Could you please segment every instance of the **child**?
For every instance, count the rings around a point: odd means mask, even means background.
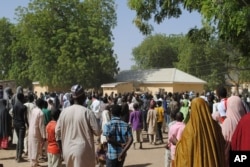
[[[174,167],[175,151],[177,142],[179,141],[177,140],[180,140],[182,133],[185,127],[185,123],[183,121],[183,113],[181,112],[177,112],[175,118],[176,122],[170,126],[168,136],[168,147],[170,150],[172,163],[171,164],[172,167]]]
[[[142,141],[143,143],[142,132],[143,124],[142,113],[139,109],[139,105],[138,103],[134,103],[134,106],[133,104],[134,111],[130,113],[130,117],[129,121],[132,127],[133,137],[134,141],[133,142],[134,149],[135,149],[135,145],[136,143],[140,143],[140,147],[138,148],[142,149]]]
[[[51,112],[51,116],[52,120],[50,121],[46,127],[46,132],[48,145],[47,147],[48,163],[48,167],[61,167],[62,163],[61,156],[61,152],[60,148],[57,143],[56,141],[55,134],[56,121],[58,120],[59,116],[61,111],[58,109],[52,108]]]

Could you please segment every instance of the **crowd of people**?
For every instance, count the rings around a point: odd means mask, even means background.
[[[61,167],[63,160],[67,167],[94,167],[97,163],[100,167],[104,166],[111,167],[122,167],[125,161],[127,155],[127,151],[132,145],[133,149],[143,149],[143,143],[148,142],[153,145],[166,144],[165,159],[165,167],[209,167],[213,166],[222,167],[228,167],[230,163],[230,151],[235,150],[239,151],[244,150],[250,150],[250,145],[248,141],[250,140],[249,132],[244,128],[250,124],[249,119],[249,104],[245,99],[237,95],[229,95],[227,91],[224,87],[218,87],[215,92],[209,92],[200,94],[191,92],[164,92],[160,94],[153,95],[147,92],[140,94],[133,92],[118,94],[103,95],[93,92],[89,93],[84,91],[84,88],[80,85],[73,85],[70,92],[62,93],[50,93],[46,92],[38,96],[32,92],[24,93],[22,87],[18,86],[14,95],[9,87],[0,88],[0,148],[8,150],[9,144],[16,144],[16,160],[18,163],[24,161],[23,156],[28,156],[31,167],[39,166],[39,158],[47,160],[49,167]],[[166,141],[163,140],[163,133],[167,133],[168,137]],[[147,141],[142,135],[143,130],[147,135]]]

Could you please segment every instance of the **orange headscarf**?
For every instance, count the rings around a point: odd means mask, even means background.
[[[181,138],[177,144],[176,148],[175,167],[225,167],[225,143],[220,126],[217,122],[213,120],[207,104],[204,99],[200,98],[194,98],[191,103],[191,109],[190,118],[184,130]]]

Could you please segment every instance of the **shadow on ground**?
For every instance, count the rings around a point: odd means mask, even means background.
[[[144,163],[142,164],[138,164],[123,166],[126,167],[145,167],[153,164],[149,163]]]
[[[155,147],[143,147],[142,150],[151,150],[156,149],[165,148],[165,146],[157,146]]]
[[[7,157],[3,158],[0,158],[0,160],[12,160],[16,158],[14,157]]]

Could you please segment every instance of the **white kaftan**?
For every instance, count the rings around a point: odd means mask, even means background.
[[[62,144],[62,150],[65,163],[67,167],[95,167],[95,156],[94,135],[101,135],[101,129],[99,125],[93,112],[83,106],[76,104],[68,107],[64,109],[60,115],[59,119],[58,119],[55,131],[57,140],[61,140]]]
[[[31,162],[37,163],[37,161],[40,149],[40,146],[43,141],[46,137],[45,132],[44,117],[43,113],[41,109],[37,107],[35,107],[30,114],[29,120],[29,124],[28,141],[28,152],[29,158]]]

